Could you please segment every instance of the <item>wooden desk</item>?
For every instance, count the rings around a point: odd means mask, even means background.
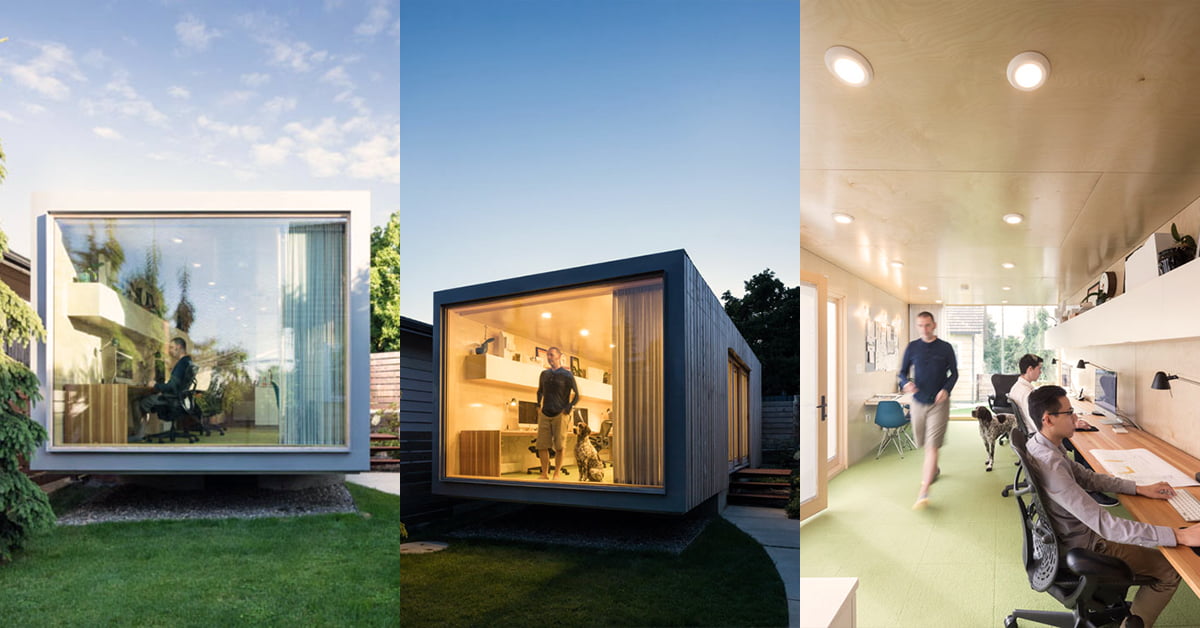
[[[126,444],[131,409],[136,407],[137,399],[154,391],[149,387],[121,384],[65,384],[64,389],[63,433],[64,443],[75,444]]]
[[[1119,434],[1112,431],[1112,426],[1101,424],[1098,416],[1084,415],[1085,420],[1100,429],[1096,432],[1077,432],[1070,440],[1098,473],[1105,473],[1104,468],[1091,453],[1092,449],[1110,450],[1144,448],[1180,470],[1190,477],[1200,470],[1200,460],[1154,436],[1127,424],[1127,434]],[[1167,501],[1138,496],[1118,495],[1122,505],[1139,521],[1175,528],[1188,525]],[[1200,594],[1200,558],[1188,546],[1159,548],[1194,592]],[[1200,499],[1200,487],[1186,487],[1175,489],[1189,492]]]
[[[528,448],[537,437],[537,430],[464,430],[459,433],[459,473],[463,475],[498,477],[505,473],[521,468],[536,466],[538,462],[536,455],[529,453]],[[566,440],[563,463],[565,467],[574,462],[574,446],[577,439],[575,434],[572,430],[566,434]]]

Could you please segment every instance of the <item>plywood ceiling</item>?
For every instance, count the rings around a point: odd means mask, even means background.
[[[928,303],[940,298],[949,304],[1053,304],[1082,289],[1200,195],[1200,3],[1193,0],[1124,1],[968,0],[943,1],[801,0],[801,245],[907,302]],[[874,67],[874,81],[860,89],[841,84],[824,68],[824,52],[832,45],[850,46],[866,56]],[[1010,58],[1025,50],[1039,50],[1051,60],[1050,80],[1038,91],[1022,92],[1010,87],[1004,74]],[[1025,223],[1009,227],[1000,218],[1011,211],[1025,215]],[[834,211],[857,217],[849,226],[834,223]],[[893,259],[905,262],[899,271],[888,265]]]

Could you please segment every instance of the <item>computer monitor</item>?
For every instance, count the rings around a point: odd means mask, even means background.
[[[1117,402],[1117,372],[1096,368],[1095,373],[1094,406],[1107,417],[1117,418],[1118,407]]]
[[[536,402],[524,401],[518,401],[518,422],[520,426],[527,428],[531,426],[536,428],[538,424],[539,407]]]

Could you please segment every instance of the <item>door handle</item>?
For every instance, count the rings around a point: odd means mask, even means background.
[[[816,406],[820,411],[820,420],[824,422],[827,418],[827,414],[826,409],[827,409],[826,396],[821,394],[821,403]]]

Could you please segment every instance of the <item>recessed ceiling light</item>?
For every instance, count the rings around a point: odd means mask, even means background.
[[[832,46],[826,52],[824,58],[827,69],[843,82],[852,86],[863,86],[869,83],[873,77],[873,69],[867,59],[860,53],[850,48],[842,46]]]
[[[924,291],[928,290],[927,286],[921,285],[922,286],[918,286],[918,289],[922,291]]]
[[[215,286],[216,282],[214,281],[209,281],[208,284],[210,286]]]
[[[590,333],[588,329],[581,329],[580,331],[580,335],[585,337],[590,335]]]
[[[543,312],[541,315],[543,319],[551,319],[553,315],[549,312]]]
[[[1001,264],[1002,267],[1006,269],[1012,269],[1015,267],[1014,263],[1006,262]]]
[[[1003,216],[1003,220],[1007,223],[1012,225],[1019,224],[1023,221],[1024,217],[1018,213],[1010,213]]]
[[[903,262],[898,260],[894,260],[890,262],[890,264],[893,268],[900,268],[904,266]]]
[[[849,224],[855,221],[854,217],[848,214],[840,212],[835,212],[832,216],[834,221],[840,224]]]
[[[936,305],[937,304],[940,304],[944,302],[942,301],[944,300],[939,299],[935,300]]]
[[[1002,286],[1002,290],[1007,291],[1011,290],[1011,287],[1009,286]]]
[[[198,263],[193,263],[192,266],[196,268],[200,268],[202,264]]]
[[[1015,88],[1022,91],[1034,91],[1044,84],[1050,72],[1050,64],[1048,59],[1041,53],[1034,51],[1026,51],[1015,56],[1007,66],[1007,77],[1011,85]]]
[[[1001,303],[1004,304],[1008,304],[1008,301],[1006,300],[1002,300]]]
[[[183,239],[178,237],[174,237],[170,240],[172,240],[172,242],[178,244],[183,242]]]

